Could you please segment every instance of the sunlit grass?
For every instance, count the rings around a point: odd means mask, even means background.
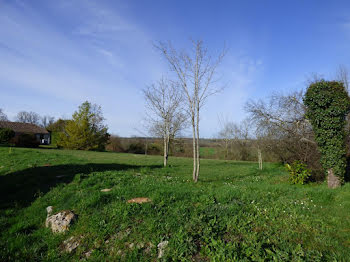
[[[90,259],[94,261],[113,260],[140,261],[154,261],[157,257],[157,244],[164,239],[170,241],[164,260],[260,261],[264,260],[289,261],[293,260],[324,261],[335,260],[347,262],[350,258],[350,184],[332,191],[323,184],[297,186],[289,184],[287,174],[280,164],[264,163],[264,170],[259,171],[257,163],[213,160],[202,160],[200,180],[196,185],[191,180],[191,158],[170,158],[168,168],[162,168],[162,157],[140,155],[45,149],[0,149],[0,188],[1,192],[0,211],[0,260],[13,261],[47,260],[74,261],[85,257],[85,252],[92,251]],[[54,206],[54,212],[69,208],[79,215],[78,220],[67,234],[53,235],[45,226],[46,212],[45,208],[50,205]],[[70,255],[61,250],[62,242],[71,236],[83,236],[80,246]],[[153,202],[142,204],[126,204],[127,200],[135,197],[149,197]],[[111,188],[111,192],[100,192],[105,188]]]

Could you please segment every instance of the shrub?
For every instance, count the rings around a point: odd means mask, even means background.
[[[147,153],[151,155],[160,155],[162,152],[163,154],[162,150],[161,145],[154,143],[152,143],[148,145]]]
[[[7,128],[0,128],[0,144],[5,144],[9,143],[10,139],[14,137],[15,136],[15,132],[11,129]]]
[[[311,170],[307,168],[307,166],[303,163],[299,161],[294,161],[291,165],[287,164],[286,163],[286,167],[289,173],[290,174],[289,179],[292,184],[303,184],[307,182],[309,177],[311,176]]]
[[[33,134],[32,134],[25,133],[20,135],[18,141],[17,146],[24,147],[29,147],[34,148],[38,147],[40,143],[37,140],[35,135]]]
[[[328,173],[328,186],[334,188],[344,183],[344,178],[346,166],[345,124],[345,118],[350,109],[350,99],[342,83],[334,81],[327,81],[321,80],[310,85],[305,95],[304,102],[307,107],[306,117],[310,120],[318,147],[321,154],[321,163],[323,167]]]
[[[106,146],[106,150],[108,151],[119,152],[124,152],[124,149],[122,144],[121,141],[120,137],[116,136],[117,135],[113,135],[109,137],[109,140]]]
[[[129,153],[138,154],[145,154],[145,145],[143,143],[139,142],[135,143],[131,143],[126,151]]]

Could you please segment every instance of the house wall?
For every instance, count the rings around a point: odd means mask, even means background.
[[[51,143],[51,138],[50,134],[33,134],[35,137],[35,139],[38,143],[48,145]],[[23,133],[15,132],[15,136],[10,140],[10,143],[17,145],[20,143],[20,136],[25,133]]]

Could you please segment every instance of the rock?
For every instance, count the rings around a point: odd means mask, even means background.
[[[152,250],[155,246],[150,242],[146,244],[146,249],[145,247],[144,251],[146,254],[150,254]]]
[[[158,258],[162,258],[164,255],[165,250],[168,244],[168,241],[163,241],[161,242],[157,245],[158,249]]]
[[[138,197],[140,198],[134,198],[127,201],[129,203],[140,203],[138,204],[144,203],[151,202],[151,199],[143,197]]]
[[[46,209],[47,213],[47,217],[48,217],[52,214],[53,208],[52,206],[48,206]]]
[[[93,251],[94,250],[91,250],[85,253],[85,257],[88,258],[90,257]]]
[[[105,188],[107,189],[102,189],[101,192],[108,192],[112,190],[111,188]]]
[[[137,244],[136,247],[138,249],[143,249],[145,246],[145,244],[141,242]]]
[[[52,232],[55,233],[59,233],[67,231],[72,223],[76,220],[77,216],[72,211],[68,210],[65,210],[49,217],[49,213],[45,223],[46,227],[51,227]],[[51,210],[52,213],[52,209],[48,209]]]
[[[63,250],[66,252],[70,253],[76,249],[80,244],[81,239],[83,238],[82,236],[78,237],[74,237],[72,236],[63,242]]]
[[[130,227],[129,229],[128,227],[126,230],[118,232],[116,235],[116,238],[119,240],[121,240],[125,238],[129,235],[130,235],[131,231]]]

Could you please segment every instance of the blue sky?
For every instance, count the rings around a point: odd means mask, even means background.
[[[157,1],[135,0],[122,1],[80,0],[48,1],[0,0],[0,106],[12,121],[19,110],[34,111],[42,115],[68,118],[84,100],[88,100],[102,106],[110,132],[123,136],[139,135],[135,129],[142,129],[141,123],[145,104],[140,90],[168,73],[167,64],[153,47],[153,42],[171,40],[176,47],[187,47],[190,38],[203,40],[210,50],[217,53],[226,44],[229,50],[219,70],[221,79],[227,88],[220,94],[211,97],[202,112],[201,123],[201,133],[203,137],[213,137],[218,131],[218,115],[237,121],[245,117],[243,107],[246,100],[263,98],[275,92],[284,92],[304,88],[306,76],[314,72],[333,78],[338,65],[342,64],[350,68],[350,1],[251,1],[199,1],[161,0]]]

